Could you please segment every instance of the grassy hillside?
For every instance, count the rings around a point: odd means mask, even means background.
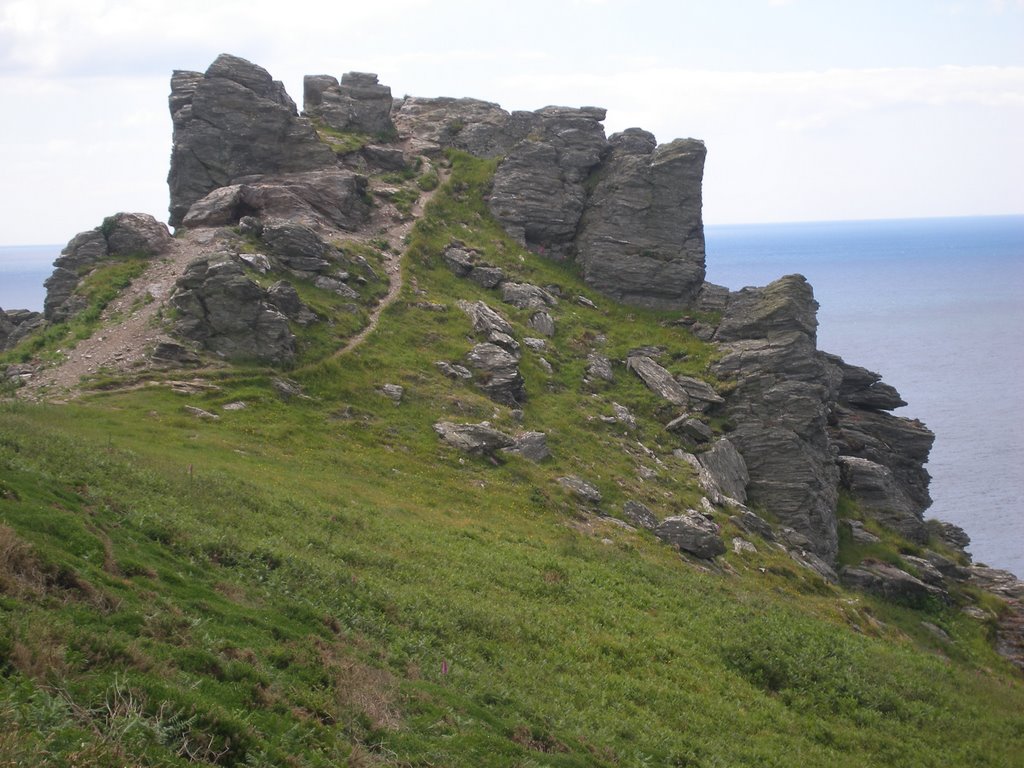
[[[281,373],[255,368],[218,371],[187,395],[164,385],[96,392],[68,406],[0,405],[0,766],[222,765],[227,766],[1014,766],[1024,752],[1024,683],[990,649],[987,627],[950,605],[913,610],[830,587],[759,538],[756,553],[727,554],[716,567],[681,557],[650,535],[614,523],[625,498],[639,499],[663,515],[684,510],[701,498],[687,464],[670,453],[685,444],[663,429],[662,403],[620,365],[614,383],[581,384],[588,352],[597,349],[615,360],[639,344],[665,345],[673,372],[704,376],[714,350],[667,321],[679,316],[623,308],[587,291],[570,268],[529,257],[491,221],[481,200],[492,166],[458,154],[448,183],[435,197],[408,244],[404,293],[365,344],[344,357],[314,361],[288,374],[306,394],[284,398],[272,383]],[[544,353],[552,373],[528,350],[521,364],[529,396],[520,423],[471,384],[446,379],[434,361],[462,359],[475,340],[457,299],[484,299],[511,319],[521,340],[529,315],[445,269],[439,254],[456,238],[524,281],[562,286],[557,333]],[[545,431],[554,456],[538,465],[512,455],[498,462],[459,453],[441,443],[430,426],[441,419]],[[585,507],[555,482],[565,474],[583,475],[603,491],[599,507]],[[639,420],[635,433],[601,419],[615,402],[629,407]],[[377,391],[386,382],[406,388],[400,406]],[[903,544],[889,535],[882,546],[895,558]],[[723,536],[741,535],[722,514]],[[220,416],[198,419],[185,404]],[[571,300],[589,296],[596,309]]]

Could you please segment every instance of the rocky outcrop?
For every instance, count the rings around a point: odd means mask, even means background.
[[[246,176],[242,183],[230,184],[213,190],[190,206],[181,223],[187,227],[236,225],[245,216],[284,220],[316,227],[332,226],[345,230],[354,230],[366,221],[370,208],[366,199],[367,181],[365,177],[340,168],[326,168],[318,170],[274,176]]]
[[[867,561],[857,566],[848,566],[842,569],[839,575],[840,581],[844,586],[872,593],[891,601],[904,603],[914,606],[923,606],[932,601],[946,602],[950,596],[941,588],[928,584],[894,565],[876,561]]]
[[[44,316],[48,322],[63,322],[86,307],[87,299],[74,293],[82,279],[103,262],[120,257],[135,257],[150,258],[163,252],[171,243],[172,239],[167,227],[148,214],[134,213],[119,213],[105,219],[100,227],[76,235],[64,248],[54,264],[54,271],[44,284],[48,292],[44,301]]]
[[[492,456],[498,451],[515,446],[515,439],[508,435],[492,428],[488,422],[482,422],[478,424],[458,424],[450,422],[438,422],[433,425],[434,430],[442,440],[457,449],[475,455]]]
[[[685,390],[675,379],[670,372],[647,355],[638,354],[627,357],[626,369],[634,371],[649,389],[673,405],[684,407],[689,403],[689,397]]]
[[[264,69],[241,58],[222,53],[204,73],[177,71],[172,75],[169,105],[173,122],[173,139],[169,177],[171,226],[180,226],[192,205],[216,189],[234,184],[243,177],[287,174],[328,168],[336,164],[334,153],[318,137],[309,120],[298,116],[295,105],[280,82],[274,80]]]
[[[684,514],[665,518],[654,530],[655,535],[663,541],[699,558],[710,559],[722,554],[727,550],[719,534],[719,526],[699,512],[691,510]]]
[[[245,275],[239,263],[231,258],[215,256],[194,261],[177,283],[170,304],[180,313],[173,330],[182,337],[198,342],[207,349],[227,359],[236,360],[254,360],[279,365],[293,362],[295,354],[295,338],[289,328],[288,319],[274,304],[274,297]]]
[[[328,75],[309,75],[304,78],[303,110],[308,117],[321,119],[328,126],[336,131],[375,134],[391,134],[395,129],[391,116],[393,101],[390,87],[380,84],[377,75],[372,73],[350,72],[342,75],[340,83],[335,77]]]
[[[481,157],[495,157],[505,155],[528,135],[538,122],[538,116],[532,112],[508,112],[495,103],[469,98],[433,98],[407,97],[394,105],[393,120],[401,136],[412,136],[418,151],[433,155],[445,148],[459,149]]]
[[[41,313],[22,309],[6,310],[0,309],[0,352],[13,348],[34,331],[42,327],[45,321]]]
[[[658,147],[652,134],[636,128],[610,137],[611,151],[600,169],[580,222],[575,244],[576,257],[587,283],[605,294],[625,303],[666,309],[686,306],[693,302],[705,279],[705,248],[701,212],[701,184],[706,151],[703,142],[683,138]]]
[[[573,243],[587,198],[586,180],[600,163],[608,148],[602,124],[607,111],[594,107],[575,109],[563,107],[547,107],[536,112],[537,121],[530,134],[511,149],[497,169],[489,202],[490,210],[512,236],[528,248],[555,258],[566,258],[571,255]]]
[[[737,381],[723,409],[734,428],[728,436],[745,460],[750,479],[747,491],[749,504],[770,510],[782,523],[808,537],[814,553],[832,563],[839,547],[835,513],[839,476],[827,431],[831,391],[826,367],[816,351],[816,308],[811,288],[803,276],[791,275],[759,289],[744,289],[733,296],[716,334],[725,354],[711,369],[719,377]]]
[[[928,542],[928,532],[918,507],[897,482],[889,468],[870,460],[852,456],[839,456],[842,483],[858,501],[863,512],[909,539],[921,543]]]

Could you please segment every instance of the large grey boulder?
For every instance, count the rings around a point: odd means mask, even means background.
[[[508,453],[513,453],[533,462],[539,462],[543,461],[551,456],[551,452],[547,444],[547,436],[544,432],[532,431],[516,434],[514,438],[514,445],[504,450]]]
[[[45,319],[42,313],[23,309],[9,310],[5,311],[0,308],[0,351],[12,349],[33,332],[45,325]]]
[[[391,116],[393,101],[390,87],[380,84],[377,75],[372,73],[350,72],[342,75],[340,82],[330,75],[313,75],[304,77],[303,109],[306,116],[322,119],[326,125],[337,131],[376,134],[391,134],[395,129]]]
[[[750,479],[746,464],[742,456],[731,441],[726,438],[721,438],[714,443],[710,449],[696,456],[699,463],[713,480],[716,487],[723,496],[733,499],[742,504],[747,500],[746,487]]]
[[[492,428],[488,422],[483,422],[476,424],[444,422],[438,422],[433,425],[434,430],[443,441],[460,450],[471,454],[489,456],[503,449],[512,447],[516,442],[513,437]]]
[[[581,218],[575,248],[587,284],[624,303],[661,308],[678,308],[691,304],[703,285],[705,272],[705,247],[701,211],[701,186],[706,149],[702,141],[682,138],[656,148],[653,135],[638,128],[610,137],[611,150],[600,171]]]
[[[670,372],[648,356],[639,354],[627,357],[626,368],[636,373],[649,389],[674,405],[685,407],[689,401],[689,397],[685,389],[675,379]]]
[[[726,547],[719,534],[719,526],[697,511],[689,510],[685,514],[666,518],[654,529],[654,534],[663,541],[697,557],[704,559],[711,559],[726,552]]]
[[[180,313],[174,325],[175,332],[228,359],[237,360],[254,360],[279,365],[293,362],[295,354],[295,338],[289,329],[288,318],[273,305],[271,297],[256,283],[246,277],[240,265],[232,259],[214,256],[193,261],[177,283],[170,304]]]
[[[510,406],[515,406],[524,402],[526,398],[525,382],[518,367],[518,358],[506,349],[494,343],[486,342],[477,345],[466,355],[467,364],[479,373],[477,384],[493,401]]]
[[[74,292],[83,278],[99,265],[111,258],[128,256],[150,258],[166,251],[173,242],[166,226],[148,214],[122,212],[106,218],[100,227],[80,233],[70,240],[54,263],[54,271],[44,283],[47,293],[44,302],[44,316],[48,322],[63,322],[85,307],[85,299]]]
[[[370,208],[366,200],[367,181],[365,177],[340,168],[326,168],[317,170],[269,176],[241,176],[241,183],[231,184],[213,190],[190,206],[181,222],[186,227],[237,225],[244,216],[282,219],[310,226],[332,226],[347,230],[357,229],[367,218]]]
[[[461,300],[457,304],[470,318],[474,332],[488,334],[495,332],[511,335],[513,331],[512,325],[502,316],[482,301],[472,302]]]
[[[170,191],[170,225],[179,226],[192,205],[215,189],[235,183],[240,177],[310,171],[336,165],[336,158],[330,148],[318,138],[309,120],[298,116],[296,108],[282,86],[262,68],[238,57],[223,54],[203,73],[177,71],[172,75],[169,103],[173,124],[171,162],[168,180]]]
[[[536,111],[536,123],[529,135],[510,150],[496,171],[489,206],[493,214],[513,237],[527,247],[555,258],[566,258],[571,255],[572,246],[587,197],[585,182],[592,171],[597,168],[608,148],[602,124],[607,111],[594,107],[575,109],[564,107],[547,107]]]

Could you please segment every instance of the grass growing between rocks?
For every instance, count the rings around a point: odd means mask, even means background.
[[[0,626],[0,739],[0,765],[449,766],[847,766],[1012,765],[1024,748],[1024,685],[988,647],[984,626],[949,608],[926,613],[879,603],[829,587],[758,538],[756,554],[729,554],[714,568],[682,558],[648,534],[623,528],[602,515],[618,515],[624,498],[637,498],[665,516],[700,499],[686,465],[670,456],[679,439],[663,431],[662,405],[619,363],[612,383],[581,384],[587,353],[597,348],[618,362],[635,345],[666,345],[665,364],[675,372],[703,376],[713,352],[683,330],[662,324],[676,315],[623,309],[589,292],[568,267],[527,257],[491,220],[480,198],[490,175],[489,164],[454,155],[451,182],[437,194],[409,243],[404,295],[384,313],[377,331],[353,353],[293,373],[306,395],[285,400],[271,387],[272,372],[236,368],[209,378],[217,388],[187,396],[161,389],[94,394],[76,405],[0,404]],[[470,383],[452,382],[436,370],[436,360],[460,361],[477,340],[456,299],[485,300],[527,337],[529,313],[501,303],[499,294],[452,276],[440,257],[453,237],[520,280],[562,286],[555,335],[541,353],[523,349],[527,397],[520,423]],[[554,456],[537,465],[511,455],[492,462],[441,445],[430,426],[441,418],[547,431]],[[594,509],[571,498],[554,480],[571,472],[593,481],[605,497]],[[602,420],[614,401],[632,409],[636,430]],[[951,628],[947,645],[914,630],[923,620]],[[384,382],[406,388],[400,406],[378,392]],[[203,422],[183,411],[186,403],[222,416]],[[598,309],[576,304],[575,295],[588,296]],[[740,535],[723,516],[723,536]],[[242,400],[245,410],[221,409]]]

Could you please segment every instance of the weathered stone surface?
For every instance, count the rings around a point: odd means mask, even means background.
[[[302,301],[293,285],[286,281],[279,281],[267,288],[267,302],[288,318],[302,325],[307,325],[317,319],[317,315]]]
[[[388,398],[397,405],[401,403],[404,396],[404,388],[400,385],[389,383],[385,383],[380,388],[381,394]]]
[[[54,263],[54,271],[44,283],[47,293],[44,303],[45,320],[52,322],[63,322],[85,307],[86,300],[74,293],[82,278],[102,262],[112,256],[152,257],[161,253],[171,244],[172,239],[166,227],[148,214],[132,213],[119,213],[105,219],[100,227],[76,235],[65,247]]]
[[[502,300],[520,309],[535,309],[540,310],[556,306],[558,302],[556,297],[544,289],[528,283],[505,282],[501,286]]]
[[[173,138],[170,173],[168,179],[171,200],[169,221],[172,226],[180,226],[191,205],[217,188],[232,184],[241,177],[257,174],[279,174],[333,167],[336,163],[334,153],[319,140],[309,120],[298,117],[294,103],[264,69],[242,59],[222,53],[203,75],[191,72],[175,72],[171,79],[170,107],[173,123]]]
[[[198,355],[179,343],[171,341],[160,341],[154,348],[150,356],[155,363],[173,366],[190,366],[199,365],[201,361]]]
[[[747,500],[746,487],[750,478],[744,459],[731,441],[726,438],[721,438],[712,445],[710,449],[700,454],[696,458],[711,477],[722,494],[742,504]]]
[[[479,255],[476,251],[464,247],[459,243],[453,243],[446,248],[442,256],[447,267],[457,276],[468,279],[484,288],[493,288],[503,283],[505,277],[502,269],[481,262]]]
[[[776,536],[774,530],[768,522],[749,510],[745,509],[741,509],[738,513],[731,516],[729,520],[748,533],[755,534],[768,541],[776,541]]]
[[[587,284],[620,301],[648,307],[677,308],[692,303],[704,282],[705,250],[701,211],[701,184],[706,150],[702,141],[682,139],[654,148],[654,136],[637,128],[610,137],[611,149],[581,217],[575,250]]]
[[[763,288],[743,290],[732,296],[715,337],[723,343],[723,357],[711,367],[717,377],[737,379],[724,407],[724,415],[735,425],[728,438],[744,458],[750,478],[747,488],[749,502],[770,510],[782,523],[809,538],[808,549],[828,563],[834,560],[838,545],[836,514],[839,476],[828,431],[833,390],[828,368],[815,348],[816,304],[807,281],[801,276],[787,276]]]
[[[643,355],[631,355],[626,362],[627,369],[634,371],[641,379],[649,389],[674,405],[681,406],[687,406],[689,399],[686,391],[675,379],[672,374],[656,362],[650,357]]]
[[[239,182],[216,188],[189,206],[181,223],[187,227],[232,225],[249,216],[284,220],[309,227],[333,226],[347,230],[355,230],[368,218],[370,207],[366,201],[367,178],[347,170],[333,167],[301,172],[273,175],[244,175]]]
[[[438,422],[432,426],[441,439],[450,445],[465,452],[477,455],[492,455],[498,451],[513,446],[515,442],[512,437],[492,428],[488,422],[482,422],[478,424],[458,424],[450,422]]]
[[[533,431],[516,434],[514,445],[504,450],[509,453],[515,453],[532,462],[540,462],[550,457],[551,453],[547,443],[547,435],[542,432]]]
[[[867,530],[861,521],[848,519],[843,521],[850,532],[851,537],[854,542],[860,544],[867,544],[876,543],[880,541],[879,537]]]
[[[682,515],[665,518],[654,530],[655,536],[683,551],[704,559],[711,559],[726,552],[726,547],[719,534],[719,527],[699,512],[691,510]]]
[[[638,527],[653,530],[658,526],[659,521],[655,513],[642,503],[634,500],[627,500],[623,506],[623,514],[626,520]]]
[[[525,382],[518,368],[518,358],[500,346],[489,342],[476,345],[466,357],[469,366],[481,372],[478,384],[490,398],[505,405],[513,406],[523,403],[526,398]]]
[[[701,380],[685,376],[675,376],[676,381],[688,395],[690,407],[702,411],[712,406],[726,402],[711,386]]]
[[[264,243],[271,252],[286,268],[300,272],[322,272],[333,265],[327,258],[330,253],[329,247],[314,230],[302,224],[284,221],[265,224],[262,239]]]
[[[676,433],[699,443],[707,442],[713,439],[713,433],[710,427],[703,422],[687,414],[685,414],[674,419],[666,425],[665,430]]]
[[[592,484],[577,476],[565,476],[557,478],[558,483],[580,499],[589,503],[596,504],[602,500],[602,495],[598,489]]]
[[[533,112],[509,113],[497,104],[476,99],[406,97],[393,109],[393,120],[401,136],[415,136],[420,144],[419,151],[436,152],[449,147],[460,149],[481,157],[494,157],[504,155],[527,136],[539,119]]]
[[[452,363],[445,361],[436,361],[435,365],[446,377],[454,379],[472,379],[472,373],[469,369],[461,365]]]
[[[487,334],[494,331],[510,335],[514,332],[510,323],[498,313],[482,301],[473,302],[459,301],[458,305],[470,318],[474,332]]]
[[[952,523],[932,519],[927,521],[926,524],[931,532],[938,536],[942,541],[953,549],[957,550],[970,560],[970,555],[966,552],[967,548],[970,544],[970,537],[964,529]]]
[[[229,359],[254,359],[274,364],[287,364],[295,358],[295,338],[288,326],[288,319],[270,303],[266,292],[257,284],[245,276],[240,265],[231,259],[212,257],[194,261],[179,280],[170,303],[180,314],[173,328],[181,336],[198,342],[208,349]]]
[[[628,430],[635,430],[638,425],[635,416],[627,407],[613,401],[612,406],[615,421],[623,425]]]
[[[838,396],[839,400],[853,407],[870,409],[891,410],[907,405],[895,388],[881,381],[881,375],[859,366],[851,365],[838,356],[823,353],[825,358],[839,369],[841,378]]]
[[[607,356],[594,352],[588,353],[586,372],[588,378],[595,379],[600,379],[604,381],[611,382],[615,381],[611,361]]]
[[[533,329],[547,337],[554,337],[556,330],[555,321],[551,315],[545,311],[541,310],[534,313],[527,324]]]
[[[0,308],[0,351],[12,349],[26,337],[45,323],[45,318],[41,313],[22,309],[4,311]]]
[[[842,483],[857,501],[864,512],[891,529],[912,540],[924,544],[928,539],[928,531],[920,515],[919,508],[897,483],[888,468],[870,460],[852,456],[839,456],[839,462]]]
[[[888,600],[916,605],[926,604],[930,600],[948,600],[948,594],[940,588],[927,584],[893,565],[877,561],[866,561],[858,566],[846,566],[839,573],[840,581],[844,586],[878,595]]]
[[[330,75],[313,75],[304,77],[304,90],[303,107],[305,115],[321,119],[330,127],[338,131],[377,134],[388,134],[396,130],[390,118],[393,101],[390,87],[380,84],[376,74],[370,73],[349,72],[343,75],[340,82]]]
[[[601,124],[606,110],[592,107],[574,109],[563,107],[547,107],[536,112],[536,122],[528,136],[511,149],[496,171],[489,206],[494,215],[511,235],[529,248],[555,258],[569,257],[587,197],[584,182],[601,161],[609,146]]]
[[[927,584],[941,588],[944,587],[946,582],[943,573],[931,563],[928,559],[904,554],[901,558],[907,566],[916,572],[916,577]]]

